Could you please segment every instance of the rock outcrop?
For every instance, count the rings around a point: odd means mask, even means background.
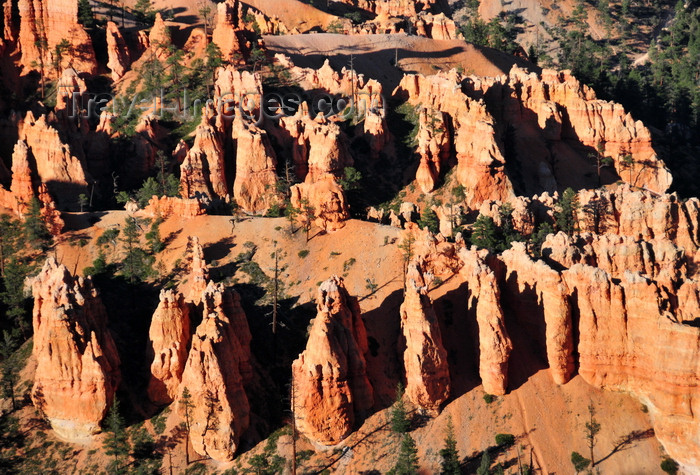
[[[71,276],[67,269],[49,257],[38,276],[33,280],[32,289],[34,297],[33,323],[34,333],[33,354],[37,362],[35,380],[31,395],[34,404],[45,414],[54,430],[62,437],[69,440],[82,441],[100,430],[100,423],[111,404],[120,379],[119,366],[120,362],[116,347],[107,327],[107,315],[100,298],[90,279]]]
[[[202,299],[204,303],[203,311],[205,315],[222,315],[230,324],[241,348],[239,362],[239,371],[244,383],[251,382],[253,373],[251,359],[251,350],[250,345],[252,338],[248,324],[246,315],[241,305],[241,299],[239,294],[235,291],[231,289],[227,289],[221,284],[216,284],[209,282],[204,292]]]
[[[596,155],[601,147],[602,155],[613,158],[615,173],[609,174],[603,169],[600,181],[611,182],[619,178],[632,184],[662,193],[671,186],[672,176],[652,147],[650,131],[639,121],[634,121],[621,105],[596,99],[595,93],[572,76],[569,71],[543,70],[539,76],[514,66],[509,75],[498,78],[470,78],[463,81],[465,93],[476,98],[483,98],[491,110],[510,130],[510,135],[504,138],[512,143],[521,166],[522,181],[529,194],[551,191],[551,175],[561,187],[571,186],[579,189],[588,183],[581,180],[584,173],[597,172],[595,160],[587,155]],[[587,154],[576,150],[582,147],[587,148]],[[566,162],[565,167],[555,165]]]
[[[349,435],[354,428],[356,418],[365,416],[374,403],[373,389],[367,378],[365,356],[368,346],[365,328],[356,299],[349,296],[341,278],[335,276],[320,285],[317,298],[317,315],[312,324],[306,348],[292,366],[296,425],[302,433],[313,440],[325,445],[335,445]]]
[[[420,157],[420,163],[416,175],[416,180],[424,193],[429,193],[434,189],[443,169],[449,157],[451,146],[450,137],[444,121],[440,112],[434,112],[426,108],[421,110],[419,117],[419,129],[417,137],[418,144],[416,150]]]
[[[154,24],[149,33],[148,40],[148,44],[153,53],[158,60],[165,60],[171,54],[168,48],[171,44],[171,36],[169,28],[165,23],[160,12],[157,12],[155,19]]]
[[[280,122],[291,140],[291,148],[295,169],[303,183],[292,186],[292,205],[300,209],[307,207],[312,209],[318,226],[329,231],[340,228],[349,217],[348,209],[344,193],[337,179],[343,176],[345,168],[353,164],[346,138],[337,124],[327,121],[321,114],[314,120],[308,116],[308,107],[304,103],[295,116],[282,118]]]
[[[401,320],[401,327],[406,346],[403,356],[406,379],[405,394],[415,406],[436,411],[450,395],[450,377],[446,351],[443,345],[441,333],[437,318],[430,299],[427,294],[428,286],[418,264],[414,262],[409,265],[406,280],[404,300],[400,308]]]
[[[233,195],[236,202],[242,209],[254,213],[264,213],[274,204],[279,203],[279,197],[276,190],[277,180],[276,170],[277,160],[266,132],[254,125],[245,123],[237,111],[232,127],[232,133],[236,151],[236,170],[233,191]]]
[[[203,249],[197,236],[190,236],[187,243],[186,254],[188,257],[188,266],[189,274],[188,281],[189,291],[185,293],[187,300],[198,306],[201,301],[202,296],[209,282],[209,271],[204,256]]]
[[[212,34],[212,42],[216,44],[221,49],[223,61],[233,61],[242,59],[242,51],[237,32],[239,24],[237,10],[239,5],[236,0],[228,0],[217,4],[216,22]]]
[[[194,144],[187,154],[180,168],[180,195],[186,198],[205,196],[210,198],[225,197],[228,193],[228,189],[225,174],[224,151],[223,138],[221,133],[212,123],[213,119],[207,114],[203,114],[202,121],[196,131]]]
[[[469,296],[467,304],[470,314],[475,316],[479,329],[479,375],[486,393],[496,395],[504,395],[507,389],[508,361],[513,347],[505,325],[505,318],[501,304],[501,292],[496,275],[490,267],[484,261],[485,254],[481,251],[462,249],[459,254],[459,258],[464,264],[459,273],[468,286]]]
[[[513,187],[505,172],[505,160],[495,128],[495,120],[488,111],[485,104],[471,98],[462,92],[460,87],[461,77],[457,72],[452,71],[427,77],[422,75],[405,75],[398,87],[394,92],[394,96],[406,99],[413,106],[427,108],[429,117],[439,112],[443,114],[442,121],[450,120],[455,134],[448,139],[440,137],[440,143],[454,143],[457,160],[456,178],[458,183],[465,187],[466,197],[465,204],[474,210],[485,200],[493,200],[506,201],[514,196]],[[420,166],[421,186],[427,189],[435,185],[435,164],[439,162],[426,154]],[[428,131],[432,129],[430,120],[425,123]],[[424,140],[426,148],[429,142]],[[440,130],[436,128],[432,134]]]
[[[190,325],[190,307],[185,302],[182,294],[172,290],[161,290],[160,297],[160,302],[152,318],[149,333],[150,346],[149,354],[152,359],[151,368],[151,375],[147,390],[148,397],[154,403],[160,405],[170,404],[177,397],[179,386],[186,361],[191,334]]]
[[[9,191],[0,186],[0,206],[10,209],[21,219],[25,218],[29,212],[33,199],[38,199],[41,208],[40,215],[52,235],[59,235],[62,231],[65,224],[59,211],[45,184],[40,184],[35,192],[29,160],[29,149],[23,140],[19,140],[15,146],[12,161],[12,179]]]
[[[122,78],[129,68],[131,64],[131,59],[129,50],[123,37],[119,29],[115,23],[111,21],[107,23],[106,35],[108,59],[107,67],[111,70],[112,80],[115,82]]]
[[[12,158],[12,180],[9,192],[0,188],[3,197],[2,202],[3,206],[11,209],[20,217],[24,216],[31,201],[35,196],[31,169],[29,163],[29,149],[23,140],[19,140],[15,145]]]
[[[700,466],[700,445],[697,439],[697,415],[698,406],[697,387],[700,381],[700,329],[676,323],[665,308],[666,304],[655,282],[636,274],[627,271],[619,283],[614,282],[608,273],[598,268],[577,264],[562,273],[572,295],[576,296],[579,318],[579,373],[587,382],[598,387],[633,393],[648,407],[653,418],[655,433],[671,457],[690,468]]]
[[[45,115],[36,118],[31,111],[26,114],[23,128],[20,137],[28,146],[40,182],[46,183],[52,195],[59,200],[58,205],[76,205],[77,195],[85,190],[87,186],[87,180],[84,168],[81,151],[75,152],[72,147],[62,141],[58,130],[49,124]]]
[[[21,54],[21,63],[27,71],[36,70],[38,64],[52,65],[54,61],[56,52],[56,46],[63,40],[67,40],[72,47],[64,53],[60,61],[62,67],[70,64],[79,71],[93,74],[97,73],[97,64],[90,36],[78,22],[78,3],[70,0],[20,0],[17,2],[20,18],[20,29],[18,41]],[[55,78],[58,72],[53,68],[45,67],[45,75]],[[41,49],[39,45],[46,45]]]
[[[541,261],[533,261],[526,252],[524,243],[513,243],[513,247],[502,254],[501,259],[506,267],[504,290],[514,302],[512,307],[523,325],[539,326],[545,323],[545,345],[550,372],[556,384],[564,384],[570,380],[574,373],[574,357],[573,324],[567,288],[559,273]]]
[[[435,15],[422,12],[418,17],[415,23],[416,34],[439,40],[446,40],[457,39],[459,35],[457,25],[451,18],[446,17],[444,13],[440,13]]]
[[[250,420],[250,406],[243,385],[241,363],[248,358],[236,334],[236,327],[225,313],[217,310],[218,289],[208,287],[203,294],[204,310],[203,319],[192,338],[191,348],[183,374],[178,401],[178,410],[183,417],[186,413],[190,420],[190,440],[194,449],[198,454],[210,457],[218,462],[228,462],[233,460],[241,435],[248,427]],[[186,389],[190,397],[183,397]]]
[[[200,198],[195,198],[188,199],[164,196],[160,197],[154,195],[144,209],[144,213],[154,217],[166,217],[173,216],[189,218],[206,214],[206,207]]]

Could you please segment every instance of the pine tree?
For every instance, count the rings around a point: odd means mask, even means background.
[[[24,282],[30,271],[30,266],[25,263],[16,253],[5,263],[3,285],[4,288],[0,294],[0,298],[7,308],[6,314],[6,318],[11,321],[27,339],[30,335],[31,323],[28,319],[28,314],[25,309]]]
[[[345,192],[349,191],[356,190],[360,189],[362,177],[361,173],[356,168],[352,167],[345,167],[343,177],[339,181],[340,186],[342,187]]]
[[[93,11],[89,0],[78,0],[78,22],[86,28],[91,28],[94,26],[95,22]]]
[[[205,76],[207,79],[207,84],[209,97],[211,97],[211,88],[213,87],[215,80],[216,70],[223,65],[223,58],[222,53],[219,47],[216,43],[210,42],[206,48]]]
[[[422,211],[420,219],[418,224],[422,228],[426,228],[435,235],[439,232],[439,221],[437,215],[430,205],[431,204],[426,204]]]
[[[84,194],[80,194],[78,198],[78,202],[80,207],[80,213],[84,212],[84,208],[88,205],[89,201],[86,195]]]
[[[300,210],[302,217],[306,234],[306,242],[308,243],[310,239],[310,234],[311,228],[313,224],[315,216],[315,208],[311,205],[307,199],[302,199],[300,205]]]
[[[597,434],[601,431],[601,426],[595,418],[595,409],[592,402],[588,406],[589,417],[589,421],[585,425],[585,429],[584,434],[589,448],[590,456],[591,467],[595,466],[594,448],[597,443]]]
[[[167,96],[169,99],[176,98],[178,105],[178,110],[182,110],[181,95],[185,78],[184,54],[183,50],[179,49],[175,45],[170,45],[169,48],[170,55],[166,60],[167,72],[166,79],[171,85],[170,91]]]
[[[17,395],[15,391],[15,387],[19,380],[19,373],[21,369],[17,363],[16,358],[9,358],[2,362],[2,371],[0,381],[0,392],[3,398],[10,398],[12,406],[12,411],[18,410],[17,399]]]
[[[575,217],[577,211],[579,207],[578,198],[576,192],[571,188],[567,188],[563,193],[554,214],[557,227],[564,232],[571,236],[576,230],[577,221]]]
[[[481,460],[480,465],[476,472],[477,475],[489,475],[491,462],[491,459],[489,455],[488,450],[484,450]]]
[[[403,400],[404,390],[403,386],[400,382],[397,386],[396,394],[396,398],[390,412],[390,423],[392,431],[398,433],[407,433],[410,427],[410,420]]]
[[[60,42],[55,45],[54,49],[54,53],[52,59],[52,66],[56,75],[56,76],[60,76],[62,71],[61,67],[64,53],[70,53],[72,49],[72,46],[68,40],[64,38]]]
[[[33,197],[30,203],[29,209],[24,222],[24,230],[27,241],[32,244],[33,248],[45,250],[49,247],[51,240],[51,236],[46,225],[43,220],[41,214],[41,202],[35,197]]]
[[[448,419],[444,448],[440,450],[440,455],[442,459],[441,466],[441,475],[460,475],[461,473],[459,459],[459,455],[456,447],[457,443],[455,438],[454,429],[451,416]]]
[[[123,228],[122,236],[121,240],[125,247],[126,253],[122,263],[122,273],[132,284],[138,280],[144,280],[155,274],[152,266],[155,261],[154,257],[149,255],[146,251],[139,246],[139,241],[141,234],[141,226],[136,217],[128,217]]]
[[[554,231],[553,227],[548,223],[542,223],[537,227],[537,231],[530,236],[530,242],[529,249],[532,256],[539,259],[542,255],[541,253],[542,245],[548,235],[553,233]]]
[[[415,249],[415,236],[410,231],[407,236],[403,239],[402,243],[398,246],[402,253],[403,257],[403,273],[404,277],[406,276],[408,265],[414,257]]]
[[[471,238],[471,242],[478,247],[487,249],[491,252],[495,252],[498,247],[498,230],[492,218],[484,215],[480,215],[474,224]]]
[[[159,227],[162,222],[162,218],[156,218],[152,223],[149,232],[145,235],[148,247],[153,254],[159,253],[163,250],[165,246],[161,239],[160,231]]]
[[[455,206],[460,203],[463,203],[466,198],[466,190],[464,186],[460,184],[458,184],[451,189],[450,196],[450,214],[451,228],[454,235],[454,229],[456,225],[456,217],[454,209]]]
[[[292,205],[291,200],[288,199],[285,201],[284,214],[287,219],[289,223],[289,230],[290,234],[294,234],[298,230],[294,229],[294,225],[301,210],[297,208]]]
[[[189,444],[191,424],[191,412],[194,406],[192,402],[192,398],[188,388],[184,386],[179,402],[184,409],[184,413],[185,419],[184,423],[185,435],[185,449],[186,463],[188,466],[190,462],[189,455]]]
[[[501,239],[498,247],[500,251],[505,250],[511,247],[511,243],[515,241],[522,241],[522,236],[519,232],[515,230],[512,217],[514,209],[510,203],[502,203],[498,210],[501,223],[500,229]]]
[[[107,435],[102,443],[105,450],[105,454],[113,457],[107,468],[108,474],[122,474],[127,473],[126,460],[130,452],[130,448],[127,434],[125,428],[125,422],[119,411],[119,401],[115,398],[105,420],[105,428]]]
[[[133,7],[133,11],[141,22],[148,23],[152,24],[155,19],[155,14],[151,0],[137,0]]]
[[[395,466],[387,473],[390,475],[417,475],[419,468],[419,462],[416,445],[412,437],[407,433],[405,433],[402,439],[397,462]]]
[[[21,235],[21,225],[17,220],[6,214],[2,214],[0,217],[0,277],[5,278],[5,266],[7,261],[17,252]]]

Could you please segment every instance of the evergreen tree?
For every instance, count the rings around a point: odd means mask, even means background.
[[[205,77],[207,81],[209,96],[211,98],[211,87],[213,87],[215,80],[216,70],[223,65],[223,57],[220,48],[214,42],[210,42],[206,48]]]
[[[159,253],[163,250],[165,246],[161,239],[159,227],[162,222],[162,218],[156,218],[152,223],[149,232],[145,235],[148,247],[153,254]]]
[[[33,197],[30,203],[29,209],[24,222],[24,232],[27,240],[34,248],[45,250],[49,247],[52,239],[47,227],[42,218],[41,213],[41,202],[35,197]]]
[[[464,186],[459,184],[450,189],[450,218],[453,235],[456,224],[456,217],[454,208],[458,203],[463,203],[466,198],[466,190]]]
[[[451,416],[448,419],[446,435],[444,443],[444,448],[440,450],[440,455],[442,459],[441,466],[441,475],[460,475],[461,473],[459,459],[459,455],[457,449],[457,443],[455,438],[454,429]]]
[[[352,167],[345,167],[343,177],[339,181],[340,186],[342,187],[344,191],[358,190],[360,187],[360,183],[362,179],[362,175],[356,168]]]
[[[154,257],[149,255],[146,251],[139,246],[139,242],[141,234],[141,223],[134,217],[128,217],[123,228],[122,237],[122,242],[125,246],[126,254],[122,263],[122,273],[132,284],[138,280],[144,280],[155,274],[152,266],[155,261]]]
[[[595,409],[592,402],[588,406],[589,417],[589,421],[585,425],[585,429],[584,434],[589,448],[590,456],[591,467],[595,466],[594,448],[597,443],[597,436],[601,429],[601,425],[600,425],[595,418]]]
[[[410,420],[403,400],[404,390],[403,386],[400,382],[397,386],[396,394],[396,398],[390,412],[390,425],[393,432],[400,433],[407,433],[410,427]]]
[[[144,91],[151,94],[159,95],[160,91],[164,84],[165,73],[165,69],[163,65],[153,53],[151,53],[151,57],[144,63],[140,70],[141,79],[143,79]]]
[[[511,247],[511,243],[515,241],[522,241],[522,236],[514,227],[512,215],[514,210],[510,203],[502,203],[499,208],[499,216],[501,221],[500,232],[501,237],[499,245],[499,251],[505,250]]]
[[[169,46],[170,55],[166,60],[166,80],[171,86],[166,96],[169,100],[175,98],[178,104],[178,110],[182,110],[182,105],[181,101],[183,86],[186,78],[185,71],[185,66],[183,65],[184,57],[184,52],[173,45]]]
[[[289,230],[290,234],[295,234],[296,230],[294,229],[294,225],[296,221],[298,216],[301,212],[301,210],[297,208],[292,205],[291,200],[287,199],[285,202],[284,213],[285,216],[289,222]]]
[[[60,42],[55,45],[54,49],[54,53],[52,57],[52,66],[56,75],[56,76],[60,76],[62,71],[61,65],[62,67],[63,55],[65,53],[70,53],[72,49],[72,46],[68,40],[64,38]]]
[[[133,7],[133,11],[138,19],[144,23],[151,24],[155,21],[155,17],[156,13],[153,9],[152,0],[137,0]]]
[[[31,324],[28,320],[28,314],[25,309],[24,282],[30,271],[30,266],[25,263],[18,254],[14,254],[5,265],[3,282],[4,288],[0,296],[7,309],[6,316],[20,331],[27,339],[30,335]]]
[[[95,25],[95,20],[92,8],[89,0],[78,0],[78,22],[86,28],[91,28]]]
[[[553,227],[548,223],[541,223],[538,227],[536,232],[530,236],[530,244],[529,248],[533,257],[538,258],[542,257],[541,251],[542,245],[548,235],[553,233],[554,231]]]
[[[491,252],[495,252],[499,248],[498,235],[498,230],[492,218],[484,215],[480,215],[474,224],[471,239],[472,244],[478,247],[487,249]]]
[[[84,212],[84,208],[88,205],[89,201],[86,195],[84,194],[80,194],[78,198],[78,202],[80,207],[80,213]]]
[[[555,214],[555,219],[558,229],[566,233],[570,236],[576,231],[577,226],[576,213],[579,207],[578,198],[576,192],[571,188],[567,188],[563,193],[554,214]]]
[[[12,406],[12,411],[18,410],[17,399],[17,395],[15,391],[15,387],[19,381],[19,373],[22,368],[19,367],[15,358],[9,358],[3,361],[0,382],[0,392],[3,398],[10,398]]]
[[[306,233],[306,242],[308,243],[310,238],[310,234],[311,228],[313,224],[315,216],[315,208],[311,205],[307,199],[302,199],[300,203],[300,211],[303,221],[304,226]]]
[[[430,205],[430,203],[426,203],[422,211],[420,219],[418,224],[422,229],[427,227],[429,231],[435,234],[439,233],[439,221],[437,216],[435,212]]]
[[[480,465],[476,472],[477,475],[489,475],[490,471],[491,459],[489,455],[488,450],[484,450],[481,460]]]
[[[19,243],[21,236],[21,225],[17,220],[6,214],[2,214],[0,217],[0,277],[5,278],[5,268],[6,262],[19,250]]]
[[[185,449],[186,463],[188,466],[190,462],[189,457],[189,443],[191,424],[191,412],[194,406],[192,402],[192,398],[188,388],[184,386],[179,402],[184,409],[185,415],[185,420],[183,424],[185,431]]]
[[[396,465],[387,473],[390,475],[417,475],[419,468],[419,461],[415,442],[409,433],[405,433],[401,441],[401,444]]]
[[[403,273],[405,278],[407,271],[408,265],[414,257],[415,249],[415,237],[413,233],[409,233],[403,240],[401,244],[398,246],[402,253],[403,257]]]
[[[127,434],[125,428],[125,422],[119,411],[119,403],[116,397],[105,419],[105,430],[107,434],[103,442],[103,446],[106,455],[114,457],[107,467],[108,474],[127,474],[126,460],[130,452],[130,448]]]

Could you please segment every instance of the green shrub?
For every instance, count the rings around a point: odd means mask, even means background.
[[[672,459],[667,457],[662,460],[660,467],[664,472],[669,474],[671,475],[675,475],[678,471],[678,464]]]
[[[508,446],[512,446],[515,442],[515,437],[513,434],[499,433],[500,434],[496,434],[495,439],[496,445],[500,447]]]
[[[489,404],[490,404],[496,400],[496,396],[489,394],[484,394],[483,398],[486,403]]]
[[[298,256],[301,258],[305,258],[309,255],[310,251],[306,249],[302,250],[301,249],[298,253]]]

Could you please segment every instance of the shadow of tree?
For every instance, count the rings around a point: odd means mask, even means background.
[[[636,430],[631,432],[625,436],[621,437],[608,455],[605,456],[596,461],[595,465],[599,465],[617,453],[634,447],[637,442],[656,436],[652,428],[645,430]]]

